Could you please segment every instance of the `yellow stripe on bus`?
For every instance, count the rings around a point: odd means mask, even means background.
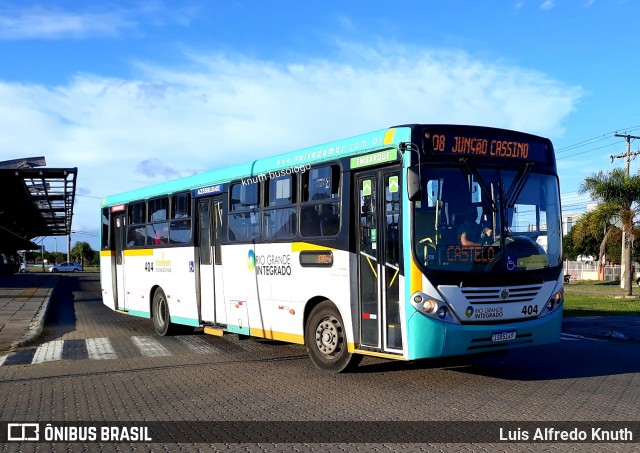
[[[257,328],[251,328],[251,336],[270,339],[292,343],[300,344],[304,344],[304,339],[303,335],[286,333],[284,332],[278,332],[271,330],[265,330]]]
[[[109,250],[104,250],[100,251],[100,256],[103,256],[108,257],[112,255],[111,251]]]
[[[224,333],[224,330],[207,326],[204,327],[204,332],[205,334],[217,336],[222,337]]]
[[[411,278],[410,287],[410,293],[413,294],[417,292],[422,292],[422,274],[420,270],[414,262],[413,260],[410,260],[410,280]]]
[[[153,256],[153,249],[131,249],[127,250],[124,250],[124,255],[127,256]]]
[[[383,139],[383,144],[386,145],[392,143],[394,138],[395,130],[396,129],[392,128],[386,131]]]
[[[399,360],[404,360],[404,357],[401,355],[385,353],[373,351],[356,349],[353,344],[349,344],[349,352],[357,354],[370,356],[388,359]]]
[[[304,242],[293,242],[291,245],[291,252],[297,252],[309,250],[315,250],[332,251],[336,249],[332,248],[308,243]]]

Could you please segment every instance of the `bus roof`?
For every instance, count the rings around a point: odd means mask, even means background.
[[[411,126],[402,126],[380,130],[295,151],[240,164],[157,184],[103,198],[102,206],[110,206],[125,203],[134,200],[140,200],[182,191],[195,189],[221,183],[267,174],[274,171],[298,167],[320,163],[344,157],[353,156],[381,149],[395,147],[401,142],[410,140]]]

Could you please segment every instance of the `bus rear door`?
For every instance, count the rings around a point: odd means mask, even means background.
[[[126,233],[126,213],[112,213],[111,218],[112,236],[114,240],[112,244],[113,250],[112,258],[113,292],[116,298],[116,310],[128,311],[128,307],[126,299],[124,263],[124,248]]]
[[[219,197],[197,199],[198,239],[198,282],[199,295],[198,302],[202,322],[225,326],[227,322],[227,317],[223,291],[221,244],[222,218],[223,220],[222,202]]]

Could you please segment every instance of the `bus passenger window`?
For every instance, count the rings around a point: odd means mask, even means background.
[[[161,223],[147,224],[147,235],[148,239],[147,242],[149,245],[153,245],[158,246],[167,244],[169,239],[168,230],[168,222],[159,222]]]
[[[168,199],[165,197],[155,199],[149,201],[149,215],[148,222],[154,222],[167,220],[167,211]]]
[[[337,203],[332,203],[330,204],[321,204],[321,213],[320,217],[321,235],[324,236],[332,236],[337,234],[339,230],[340,221],[339,220],[339,207]]]
[[[169,244],[188,244],[191,239],[191,219],[185,219],[183,220],[175,220],[170,223]]]
[[[301,214],[300,227],[300,233],[303,237],[316,236],[320,236],[320,217],[316,211],[317,205],[311,205],[307,206],[302,206],[300,210]]]
[[[128,230],[127,239],[127,247],[137,247],[145,245],[145,229],[144,225],[139,225],[137,226],[130,226]]]
[[[251,183],[247,185],[237,183],[231,185],[230,192],[230,204],[231,208],[228,218],[228,237],[230,241],[250,241],[259,238],[260,233],[259,198],[259,183]]]
[[[296,228],[296,209],[292,207],[290,208],[286,208],[266,210],[263,213],[263,233],[264,239],[289,239],[295,236]]]

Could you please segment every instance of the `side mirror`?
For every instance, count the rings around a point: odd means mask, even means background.
[[[409,200],[412,201],[421,201],[423,197],[422,196],[421,178],[418,169],[414,167],[407,168],[407,186],[406,188]]]

